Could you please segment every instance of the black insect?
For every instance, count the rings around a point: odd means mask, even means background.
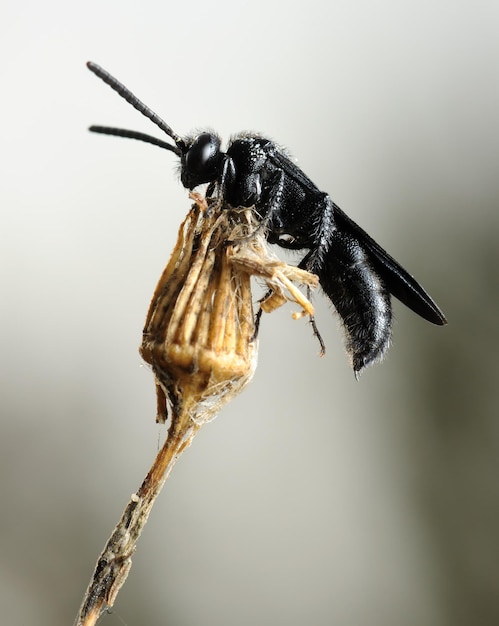
[[[172,144],[143,133],[118,128],[91,126],[90,131],[141,140],[174,152],[180,159],[180,176],[182,184],[189,190],[208,182],[207,196],[216,194],[232,207],[255,207],[266,230],[268,242],[289,249],[308,250],[298,266],[318,275],[321,286],[342,319],[347,338],[347,347],[356,375],[369,364],[380,359],[388,347],[392,326],[391,294],[423,318],[437,325],[447,324],[444,315],[427,293],[393,258],[339,208],[326,193],[320,191],[315,185],[289,157],[285,150],[272,141],[254,133],[241,133],[231,140],[225,153],[221,149],[221,139],[214,132],[202,132],[190,137],[181,138],[157,115],[130,92],[125,86],[96,64],[88,62],[88,68],[174,140]]]

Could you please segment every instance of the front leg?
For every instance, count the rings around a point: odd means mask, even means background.
[[[310,251],[298,266],[315,274],[319,274],[324,265],[325,260],[331,245],[336,227],[334,216],[334,204],[327,194],[321,193],[314,206],[310,207],[310,213],[313,217],[311,224],[310,242],[308,246]]]
[[[259,212],[263,219],[268,218],[272,216],[277,217],[280,212],[283,202],[285,182],[285,175],[283,169],[277,168],[264,183],[259,204],[262,207]]]
[[[269,232],[267,238],[270,243],[275,243],[272,239],[273,232],[276,226],[279,227],[280,222],[279,215],[282,204],[285,184],[285,177],[283,169],[276,169],[265,182],[262,187],[262,191],[258,203],[255,203],[255,207],[261,219],[257,232],[264,228],[266,229],[270,226]]]
[[[227,188],[231,186],[235,179],[235,168],[234,161],[225,154],[221,175],[219,179],[210,183],[208,186],[205,194],[207,198],[213,198],[215,193],[218,198],[225,198],[227,192]]]
[[[261,234],[263,230],[268,230],[267,239],[270,243],[279,243],[273,240],[272,228],[269,229],[269,225],[274,219],[279,210],[282,203],[284,184],[284,173],[281,169],[273,173],[268,182],[267,189],[262,192],[258,205],[254,204],[260,218],[258,227],[250,234],[235,240],[226,241],[225,245],[234,245],[243,242],[247,242],[257,235]]]

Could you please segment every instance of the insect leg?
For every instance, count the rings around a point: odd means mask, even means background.
[[[316,218],[312,226],[312,235],[308,243],[309,251],[298,266],[317,275],[322,289],[332,302],[342,321],[346,336],[346,347],[356,374],[369,364],[381,358],[387,349],[391,334],[391,323],[392,317],[390,295],[386,283],[376,271],[371,262],[369,253],[354,235],[337,224],[334,217],[334,205],[327,194],[323,194],[316,206],[310,206],[309,213]],[[323,342],[312,318],[313,329],[322,347]]]
[[[256,229],[251,233],[234,241],[226,241],[225,245],[234,245],[243,241],[248,241],[268,228],[271,221],[279,206],[282,201],[282,195],[285,181],[284,172],[280,169],[271,176],[269,185],[270,191],[266,193],[262,193],[262,197],[259,204],[264,208],[257,211],[260,216],[260,220]],[[276,243],[272,239],[270,232],[268,237],[269,243]],[[264,196],[268,196],[267,200]]]

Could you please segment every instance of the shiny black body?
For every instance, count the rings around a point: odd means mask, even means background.
[[[207,194],[220,196],[228,206],[255,207],[261,218],[269,242],[288,249],[307,251],[299,265],[318,276],[322,288],[333,304],[343,323],[347,338],[347,349],[356,373],[383,356],[390,339],[392,321],[391,294],[425,319],[439,326],[446,323],[444,315],[423,288],[384,250],[305,175],[284,150],[272,141],[256,134],[244,133],[233,138],[225,153],[221,149],[221,140],[214,132],[204,132],[189,138],[181,138],[162,120],[113,77],[96,65],[89,62],[88,67],[174,140],[174,145],[135,131],[105,127],[91,127],[92,131],[142,140],[170,150],[180,157],[182,183],[188,190],[208,182]]]

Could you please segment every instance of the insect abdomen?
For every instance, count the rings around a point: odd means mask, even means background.
[[[353,237],[336,231],[332,236],[330,246],[325,256],[323,266],[317,271],[322,289],[331,300],[341,319],[346,332],[346,349],[351,359],[353,368],[356,373],[371,363],[381,359],[390,343],[392,314],[390,295],[384,283],[372,268],[366,253]]]

